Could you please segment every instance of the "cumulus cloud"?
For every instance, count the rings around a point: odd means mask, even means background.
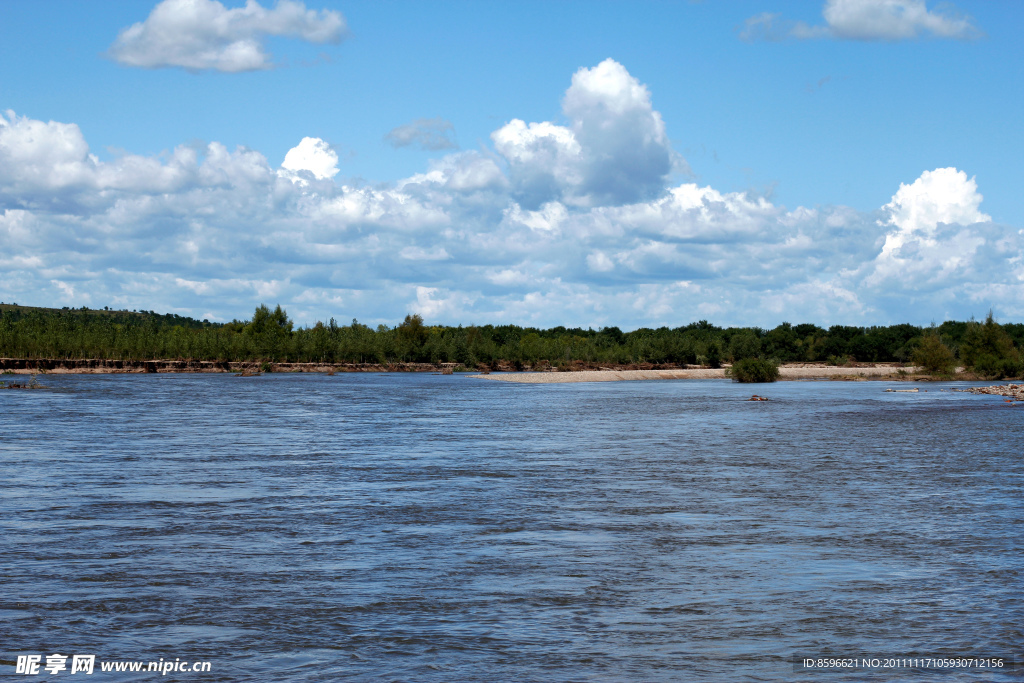
[[[764,13],[748,18],[739,36],[745,40],[771,40],[828,38],[844,40],[869,40],[894,41],[928,37],[951,39],[969,39],[978,37],[981,33],[968,17],[960,14],[948,3],[929,10],[924,0],[826,0],[822,10],[825,25],[809,25],[804,22],[787,20],[778,14]]]
[[[890,200],[867,214],[847,207],[784,207],[756,194],[723,191],[690,182],[668,185],[660,174],[672,158],[646,89],[613,62],[578,72],[564,103],[568,124],[511,122],[494,133],[494,148],[453,153],[434,160],[422,172],[386,185],[361,186],[335,180],[337,156],[322,139],[304,138],[276,169],[257,151],[218,144],[183,146],[156,156],[125,155],[105,162],[92,155],[77,125],[41,121],[7,112],[0,124],[0,300],[43,305],[106,305],[232,318],[246,315],[261,301],[281,302],[300,323],[332,316],[393,324],[412,311],[438,322],[641,326],[678,325],[705,317],[719,324],[776,325],[782,320],[851,324],[929,321],[974,315],[1024,316],[1024,229],[994,223],[984,212],[976,179],[956,168],[931,169],[895,188]],[[622,195],[602,189],[602,180],[622,170],[594,168],[600,163],[654,169]],[[607,129],[635,144],[629,151],[602,136]]]
[[[90,156],[87,144],[78,125],[55,122],[44,122],[17,116],[13,111],[8,110],[5,115],[0,113],[0,179],[3,183],[3,189],[11,194],[29,193],[38,189],[55,189],[87,184],[91,181],[96,167],[95,158]]]
[[[272,56],[266,52],[263,42],[264,36],[282,36],[319,44],[340,42],[347,33],[346,22],[339,12],[332,10],[307,10],[303,3],[293,0],[279,0],[273,9],[267,9],[254,0],[247,0],[243,7],[229,9],[216,0],[162,0],[151,12],[147,19],[122,30],[109,50],[110,56],[122,65],[145,68],[180,67],[193,71],[212,70],[232,73],[272,68]]]
[[[911,184],[902,184],[890,202],[881,208],[888,215],[880,224],[892,227],[866,281],[872,285],[888,281],[901,283],[915,282],[918,287],[926,285],[932,287],[956,278],[958,271],[984,265],[973,263],[980,249],[989,244],[990,217],[979,210],[982,198],[974,178],[968,179],[967,174],[954,168],[941,168],[925,172]]]
[[[340,171],[337,167],[338,155],[325,141],[319,138],[304,137],[297,146],[292,148],[287,152],[281,167],[286,171],[290,171],[289,177],[298,179],[298,173],[302,171],[308,171],[317,179],[333,178]]]
[[[78,125],[34,120],[9,111],[0,115],[0,200],[13,205],[27,207],[63,207],[106,206],[113,200],[115,190],[142,195],[183,191],[196,186],[229,186],[265,181],[270,168],[261,154],[241,147],[232,153],[219,143],[212,143],[203,148],[180,146],[159,158],[127,154],[103,164],[91,153]]]
[[[384,139],[396,148],[414,146],[425,150],[434,151],[459,148],[454,136],[454,128],[450,121],[440,117],[430,119],[422,118],[392,129]]]
[[[983,197],[977,190],[977,183],[973,177],[969,179],[966,173],[951,167],[926,171],[910,185],[902,184],[890,202],[882,208],[890,214],[885,224],[894,226],[896,230],[890,234],[890,238],[898,238],[914,232],[931,233],[941,223],[964,225],[990,221],[991,217],[979,211]]]
[[[608,58],[593,68],[581,68],[575,74],[563,100],[562,109],[570,124],[564,127],[550,122],[530,123],[515,119],[491,134],[496,150],[507,160],[511,180],[521,203],[531,209],[554,199],[580,206],[622,204],[656,196],[662,191],[675,162],[682,162],[670,147],[661,115],[653,109],[649,91],[618,62]]]
[[[417,188],[422,192],[429,192],[441,189],[454,190],[462,192],[502,188],[507,185],[506,179],[498,165],[493,159],[474,151],[449,155],[440,160],[433,160],[429,163],[430,171],[418,174],[397,183],[399,187],[411,191]]]

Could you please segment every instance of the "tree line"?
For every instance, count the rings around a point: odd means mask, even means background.
[[[713,367],[747,358],[764,358],[781,362],[823,361],[838,365],[854,362],[914,362],[941,374],[960,364],[992,376],[1020,376],[1024,341],[1024,324],[999,324],[990,315],[983,321],[949,321],[928,328],[907,324],[869,327],[783,323],[770,330],[756,327],[718,327],[704,320],[679,327],[642,328],[625,333],[615,326],[596,329],[556,327],[545,329],[507,325],[442,326],[426,324],[419,315],[409,315],[399,325],[373,328],[355,321],[341,326],[334,319],[298,329],[281,307],[258,306],[250,319],[216,323],[154,312],[35,308],[0,305],[0,357],[18,358],[150,360],[154,359],[395,364],[400,363],[455,363],[468,368],[504,363],[518,368],[579,363],[598,365],[697,364]]]

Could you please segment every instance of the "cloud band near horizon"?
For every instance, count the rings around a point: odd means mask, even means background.
[[[438,323],[512,323],[541,326],[674,326],[704,318],[719,324],[773,326],[783,321],[825,324],[925,323],[983,315],[991,308],[1002,318],[1024,319],[1024,230],[995,223],[982,210],[977,181],[958,168],[929,169],[900,187],[874,212],[838,206],[784,208],[763,197],[670,180],[687,162],[673,150],[649,90],[613,59],[575,72],[563,99],[564,123],[511,120],[493,132],[490,146],[442,155],[417,175],[374,188],[335,180],[337,155],[325,141],[307,136],[276,167],[257,151],[220,145],[182,146],[157,157],[126,154],[107,162],[94,156],[77,124],[30,119],[8,111],[0,121],[0,299],[28,304],[155,309],[224,321],[248,314],[258,302],[281,303],[300,324],[336,317],[390,325],[412,312]]]

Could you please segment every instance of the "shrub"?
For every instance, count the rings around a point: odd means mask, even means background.
[[[758,358],[745,358],[734,363],[728,374],[736,381],[743,383],[752,383],[775,382],[779,376],[778,364],[773,360]]]
[[[942,342],[936,332],[925,334],[915,350],[912,357],[913,364],[922,368],[928,373],[948,375],[952,373],[955,367],[955,360],[953,352]]]
[[[1023,363],[1015,358],[1000,358],[990,354],[981,354],[976,357],[972,368],[975,373],[989,379],[1001,379],[1009,377],[1017,377],[1021,376]]]

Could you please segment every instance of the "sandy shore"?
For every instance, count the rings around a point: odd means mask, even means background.
[[[268,369],[265,364],[252,361],[236,362],[159,359],[134,361],[101,359],[22,359],[0,358],[0,371],[4,374],[26,375],[35,374],[176,373],[232,373],[268,371],[276,373],[421,372],[449,372],[457,367],[455,363],[428,364],[422,363],[373,364],[369,363],[271,363]],[[610,369],[578,370],[566,372],[538,371],[515,372],[509,364],[492,373],[468,375],[473,378],[520,383],[564,383],[671,379],[725,379],[725,369],[710,369],[695,367],[672,369]],[[904,368],[895,363],[859,364],[848,367],[829,366],[822,363],[791,363],[780,366],[780,380],[814,379],[861,380],[872,378],[913,379],[905,374],[897,376],[897,371],[912,372],[915,368]]]
[[[470,378],[476,378],[519,383],[563,383],[649,380],[670,379],[726,379],[725,369],[681,369],[677,370],[608,370],[569,372],[534,372],[483,374],[471,375]],[[854,380],[870,378],[895,377],[900,367],[892,365],[882,365],[871,367],[852,367],[812,366],[801,364],[800,365],[780,366],[780,379],[785,380],[818,379],[847,379]],[[914,368],[905,368],[909,372]]]

